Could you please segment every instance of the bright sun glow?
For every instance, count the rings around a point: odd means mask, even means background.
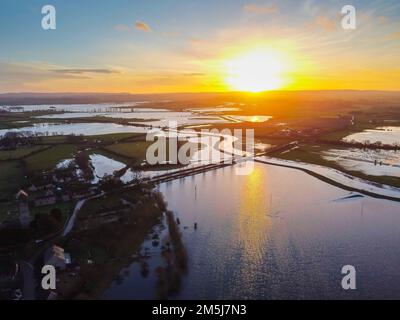
[[[228,75],[225,80],[230,87],[235,90],[253,92],[258,92],[277,89],[281,88],[284,84],[284,77],[283,73],[285,68],[285,64],[279,54],[276,52],[259,49],[232,59],[225,63]]]
[[[251,122],[259,122],[260,121],[258,117],[256,116],[254,116],[251,118]]]

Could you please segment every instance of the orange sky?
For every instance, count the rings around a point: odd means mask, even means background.
[[[101,12],[89,22],[85,20],[73,19],[73,8],[66,6],[61,12],[72,17],[51,34],[31,29],[28,20],[26,28],[16,28],[11,20],[1,28],[0,36],[9,37],[7,44],[0,54],[0,87],[2,92],[30,91],[35,92],[120,92],[143,93],[241,91],[255,91],[275,89],[286,90],[353,89],[400,90],[400,5],[397,1],[383,0],[369,3],[357,1],[357,30],[342,30],[341,25],[340,5],[311,1],[265,1],[245,2],[236,0],[231,2],[200,4],[191,11],[178,1],[169,16],[160,4],[152,6],[131,4],[132,8],[114,6],[101,9],[114,12],[112,16],[103,17]],[[19,10],[24,10],[23,4],[15,4]],[[91,14],[82,8],[80,15]],[[129,14],[135,10],[141,14]],[[12,15],[12,7],[7,11]]]

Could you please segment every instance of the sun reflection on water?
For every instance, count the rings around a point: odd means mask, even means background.
[[[264,260],[263,253],[265,249],[265,245],[268,235],[268,231],[271,226],[271,218],[269,218],[267,214],[268,202],[268,190],[266,190],[268,178],[266,170],[262,170],[256,166],[251,174],[247,176],[243,187],[241,191],[240,209],[240,213],[238,216],[238,240],[242,249],[242,258],[250,265],[255,266],[260,264]]]

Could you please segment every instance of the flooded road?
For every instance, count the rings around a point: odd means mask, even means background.
[[[168,203],[168,207],[180,219],[183,238],[188,254],[188,272],[183,276],[180,291],[170,298],[181,299],[269,299],[400,298],[400,249],[398,245],[400,238],[400,203],[366,197],[359,197],[347,200],[337,200],[347,196],[348,192],[323,182],[298,170],[256,163],[253,173],[247,176],[236,175],[234,166],[162,184],[159,188]],[[103,297],[110,299],[150,299],[155,297],[157,268],[162,262],[158,249],[151,246],[151,239],[143,245],[152,257],[145,262],[148,274],[144,277],[139,263],[135,262],[121,272],[122,277],[114,281]],[[344,291],[341,287],[341,267],[349,264],[355,266],[357,273],[357,291]],[[198,229],[193,227],[197,221]]]

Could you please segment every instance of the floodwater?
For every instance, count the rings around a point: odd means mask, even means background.
[[[93,169],[94,178],[91,183],[98,183],[104,176],[108,175],[114,175],[115,172],[125,168],[127,166],[123,163],[108,157],[95,153],[90,155],[91,165]],[[128,168],[125,173],[119,179],[124,183],[128,183],[137,178],[139,173],[135,172]]]
[[[356,171],[375,176],[389,176],[400,177],[400,151],[386,150],[362,150],[354,148],[355,149],[333,149],[323,152],[322,155],[324,159],[335,162],[347,170]]]
[[[111,123],[78,123],[64,124],[44,123],[39,124],[35,124],[32,126],[20,128],[12,129],[6,129],[0,130],[0,136],[2,136],[7,132],[29,132],[33,134],[44,135],[70,135],[70,134],[91,136],[94,135],[98,135],[118,133],[146,133],[150,131],[149,128],[142,127],[138,127],[131,125],[122,125]]]
[[[226,104],[223,106],[214,107],[206,108],[194,108],[186,109],[193,112],[206,113],[212,113],[231,112],[240,111],[241,109],[236,107],[232,107],[226,106],[230,104]]]
[[[107,112],[103,113],[99,112],[74,112],[58,114],[54,114],[39,116],[36,118],[47,119],[70,119],[79,118],[102,117],[120,119],[120,118],[127,119],[139,119],[136,121],[132,121],[131,124],[144,124],[148,126],[159,127],[176,127],[184,125],[192,125],[214,123],[230,123],[225,119],[223,119],[218,116],[200,116],[187,112],[159,111],[137,111],[133,112]]]
[[[400,127],[386,126],[388,127],[381,127],[374,129],[365,130],[348,136],[343,139],[345,141],[350,141],[355,140],[353,141],[364,143],[365,141],[369,141],[369,143],[373,143],[380,142],[384,144],[392,145],[396,144],[400,145]]]
[[[3,110],[11,112],[31,112],[38,111],[77,112],[107,112],[111,110],[117,110],[121,112],[128,112],[132,111],[130,107],[136,107],[147,102],[137,102],[115,103],[109,103],[87,104],[56,104],[48,105],[50,104],[34,105],[10,106],[0,106],[0,110]],[[139,108],[139,110],[148,111],[162,111],[162,109],[150,108]],[[125,109],[118,109],[123,108]]]
[[[186,116],[182,115],[170,117],[165,117],[160,114],[160,118],[163,120],[148,121],[144,122],[148,125],[155,127],[161,127],[176,128],[180,126],[208,124],[228,123],[230,122],[217,116],[212,116],[214,117],[209,116],[205,117],[195,116],[197,117],[190,116]],[[137,122],[130,122],[135,124],[139,122]]]
[[[37,118],[48,119],[60,119],[77,118],[104,117],[115,118],[134,119],[138,119],[149,120],[163,118],[169,119],[173,119],[191,116],[193,114],[186,112],[179,112],[158,110],[154,111],[148,111],[139,109],[133,112],[128,112],[127,109],[120,109],[123,111],[121,112],[72,112],[57,114],[52,114],[40,116],[37,116]]]
[[[118,171],[124,168],[126,165],[113,159],[104,156],[99,154],[92,154],[89,156],[91,163],[91,165],[93,169],[94,181],[91,182],[96,183],[106,175],[113,175],[115,171]]]
[[[363,196],[343,201],[337,201],[348,196],[348,192],[319,180],[299,170],[255,163],[254,171],[249,176],[238,176],[234,166],[162,184],[159,188],[164,195],[170,209],[181,220],[181,230],[188,255],[188,272],[182,276],[180,291],[169,298],[176,299],[311,299],[400,298],[400,245],[400,203]],[[142,247],[152,257],[146,261],[147,274],[141,273],[141,265],[136,261],[122,271],[118,280],[113,282],[103,297],[107,299],[153,299],[156,294],[156,269],[164,263],[159,249],[152,246],[150,238]],[[344,291],[341,286],[342,275],[341,270],[344,265],[353,265],[356,269],[357,291]],[[196,231],[193,226],[196,221],[199,225]]]
[[[258,123],[265,122],[273,118],[272,117],[272,116],[254,115],[248,116],[230,115],[225,116],[228,118],[231,118],[240,122],[249,122]]]
[[[98,183],[102,179],[106,176],[114,175],[116,171],[118,171],[125,168],[127,166],[123,163],[113,159],[97,153],[93,153],[89,155],[91,167],[93,171],[93,178],[90,182],[94,184]],[[127,169],[125,173],[119,179],[124,183],[128,183],[137,177],[138,173],[131,170],[132,169]],[[64,168],[68,167],[75,159],[65,159],[57,164],[56,167],[57,169]],[[76,172],[78,176],[82,176],[83,174],[80,169],[76,166]],[[155,171],[155,175],[160,173]]]

